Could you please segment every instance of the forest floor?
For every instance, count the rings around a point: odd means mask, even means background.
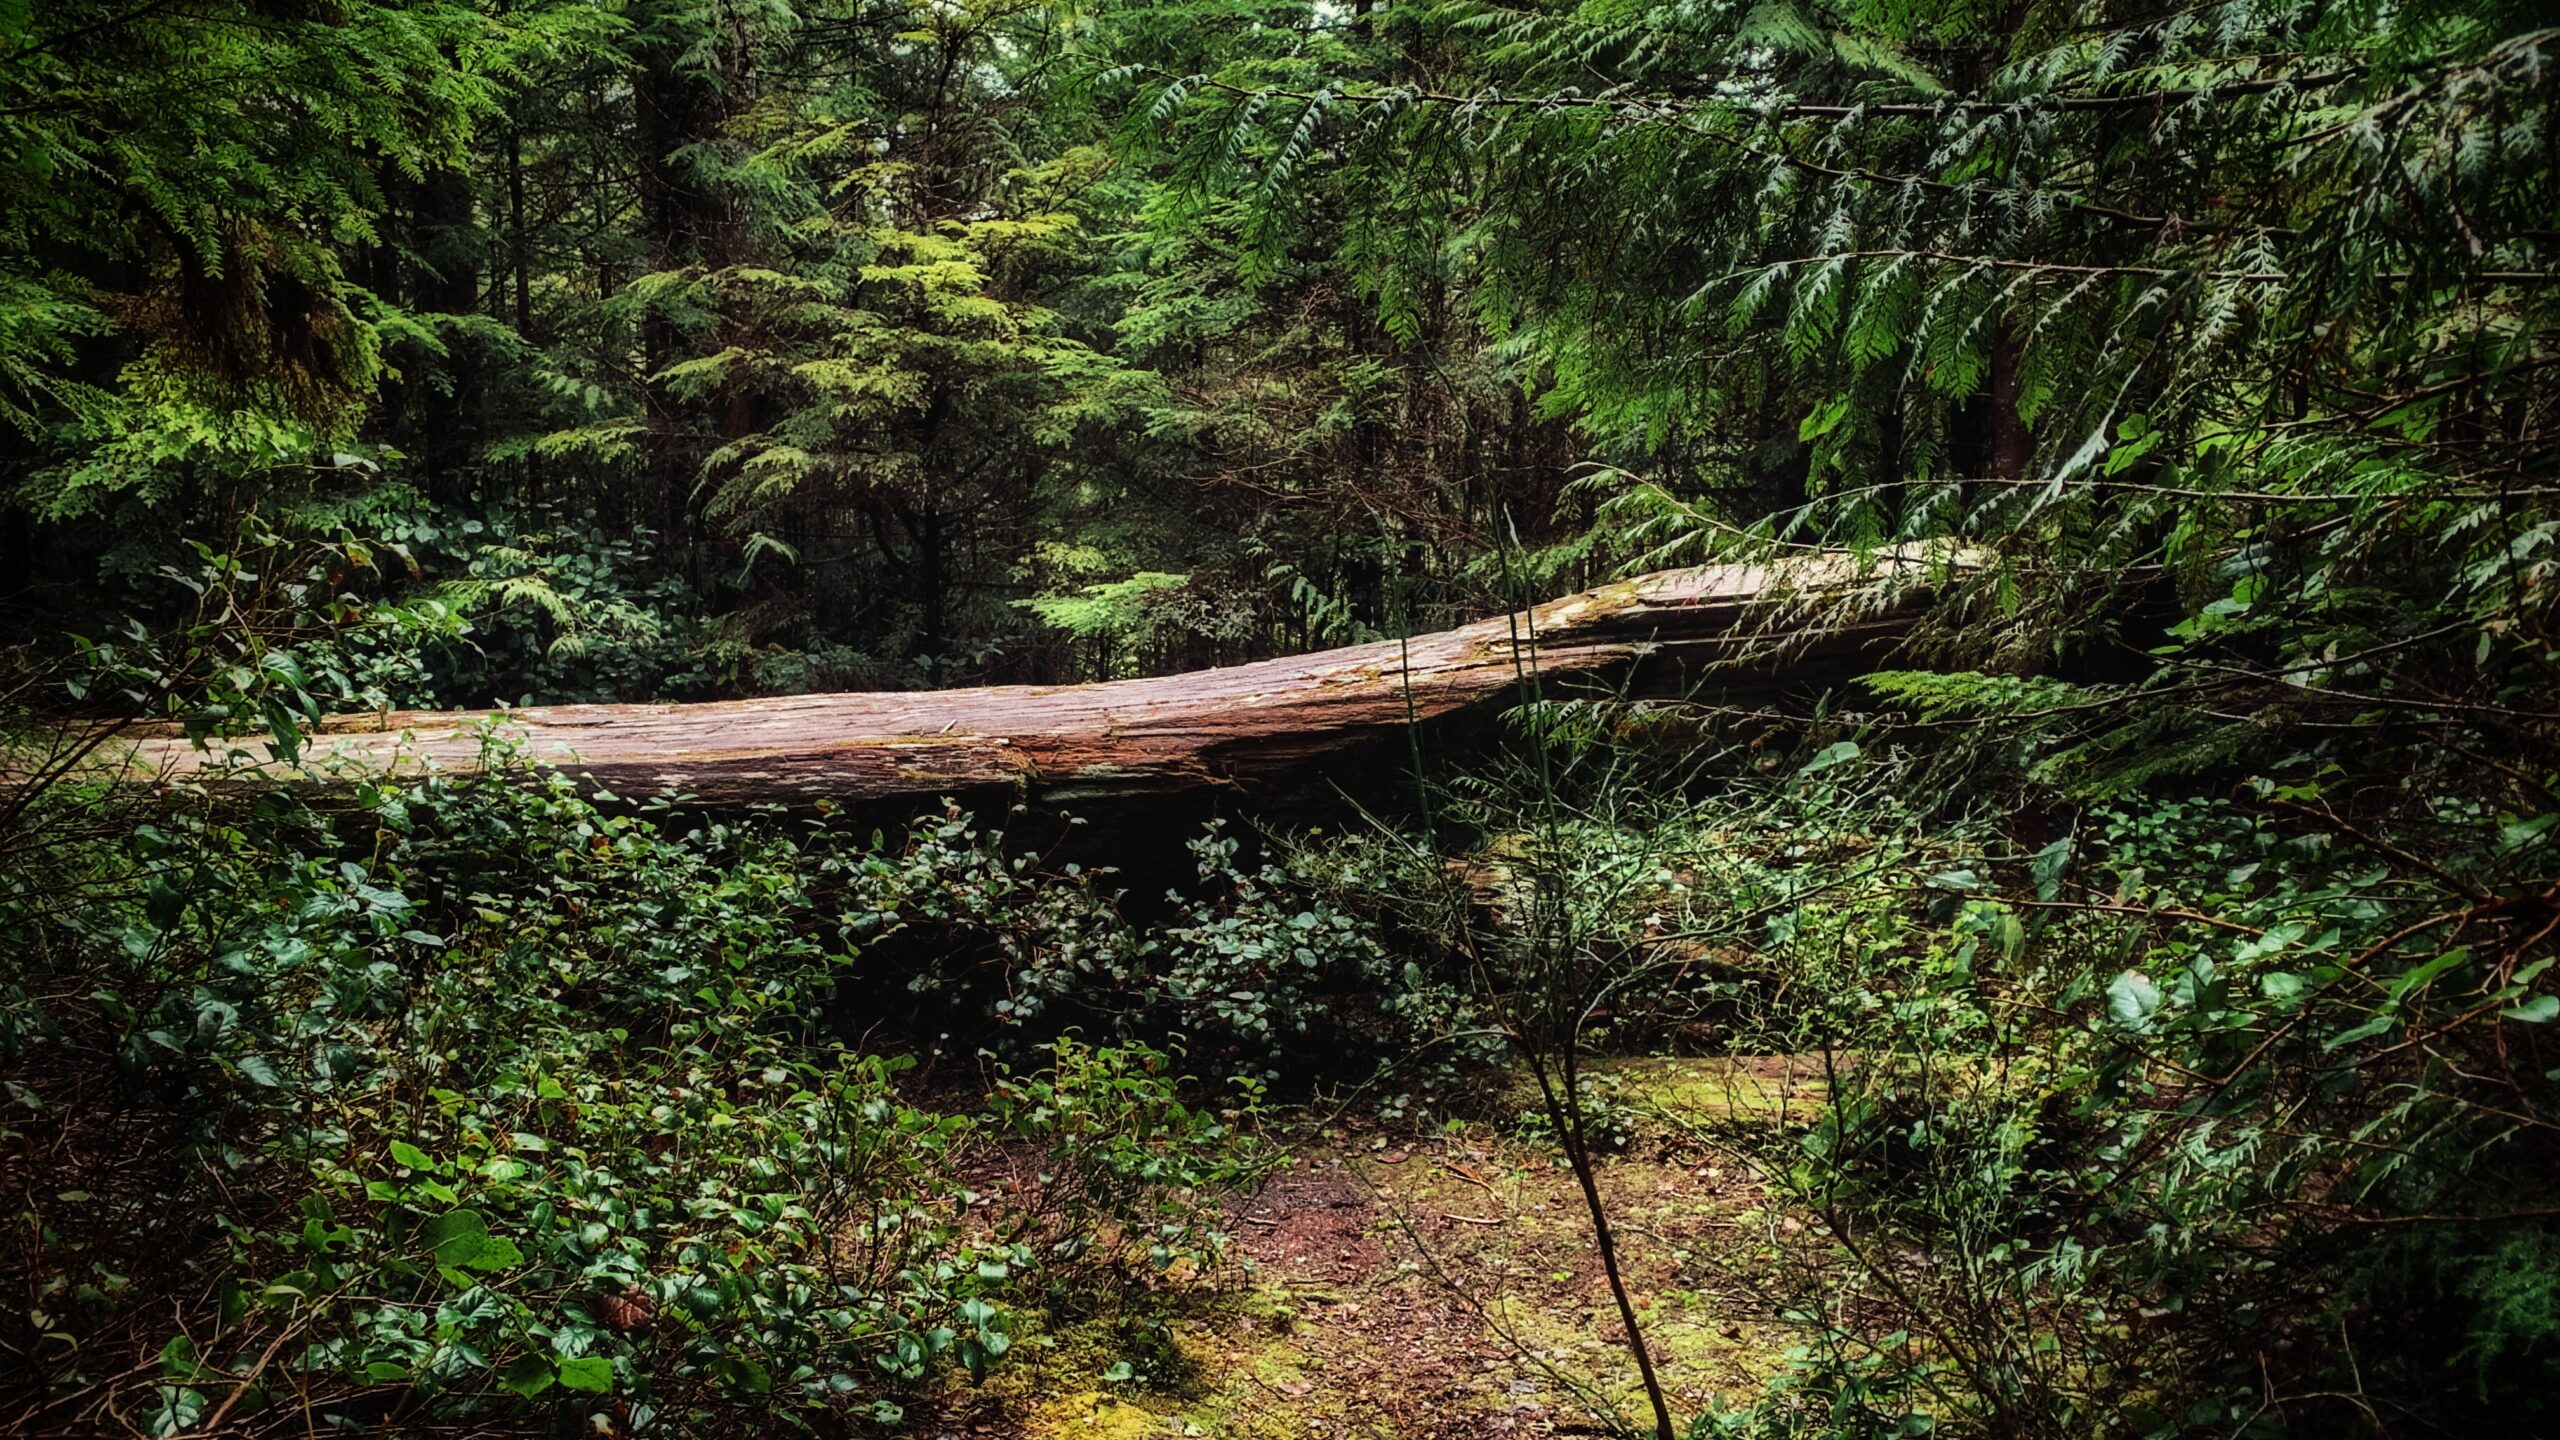
[[[1103,1319],[1018,1341],[1012,1362],[983,1385],[944,1395],[916,1433],[939,1437],[1267,1440],[1310,1436],[1437,1440],[1605,1433],[1594,1413],[1641,1414],[1641,1395],[1575,1178],[1549,1148],[1490,1123],[1422,1127],[1301,1116],[1274,1129],[1292,1162],[1234,1213],[1239,1263],[1179,1296],[1150,1296],[1152,1313],[1173,1318],[1155,1335]],[[1822,1091],[1817,1061],[1774,1056],[1727,1059],[1642,1058],[1599,1066],[1634,1135],[1598,1172],[1641,1321],[1675,1410],[1686,1416],[1757,1391],[1793,1338],[1771,1286],[1781,1252],[1819,1244],[1817,1224],[1774,1208],[1732,1139],[1810,1122]]]

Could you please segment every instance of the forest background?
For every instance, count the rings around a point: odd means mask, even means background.
[[[2560,1361],[2560,1248],[2550,1212],[2560,634],[2554,632],[2558,32],[2536,4],[1965,0],[974,4],[964,0],[0,3],[0,606],[14,777],[1,809],[19,954],[0,1033],[25,1154],[104,1113],[221,1165],[282,1165],[302,1229],[206,1188],[183,1202],[231,1215],[232,1270],[362,1290],[422,1243],[465,1297],[564,1245],[515,1299],[331,1337],[337,1415],[396,1392],[473,1425],[616,1385],[696,1427],[788,1393],[796,1415],[895,1411],[872,1387],[1001,1356],[1008,1299],[934,1281],[910,1305],[780,1320],[748,1281],[687,1282],[706,1341],[660,1364],[610,1326],[539,1329],[614,1269],[514,1171],[456,1210],[464,1175],[428,1139],[312,1121],[314,1099],[429,1085],[401,1056],[506,984],[533,985],[495,1078],[431,1086],[448,1127],[488,1105],[547,1105],[578,1016],[621,1015],[635,1084],[671,1083],[712,1042],[793,1055],[838,979],[798,911],[850,892],[901,922],[1085,934],[1090,885],[1017,891],[974,833],[928,829],[882,856],[593,812],[579,798],[426,787],[360,845],[308,813],[140,812],[80,778],[86,744],[139,717],[295,752],[308,725],[343,711],[1116,679],[1416,632],[1635,569],[1804,548],[1959,542],[1927,634],[1859,690],[1686,716],[1701,759],[1674,772],[1576,760],[1521,793],[1460,784],[1441,823],[1480,839],[1630,785],[1671,810],[1609,811],[1629,855],[1787,818],[1903,857],[1826,872],[1801,847],[1717,896],[1766,964],[1813,967],[1836,1006],[1731,1012],[1759,971],[1691,996],[1761,1043],[1920,1059],[1843,1088],[1786,1173],[1839,1234],[1899,1237],[1850,1258],[1888,1298],[1806,1323],[1822,1338],[1763,1406],[1695,1424],[1781,1433],[2249,1433],[2540,1416]],[[1585,903],[1505,963],[1337,862],[1253,877],[1210,841],[1224,890],[1111,972],[1212,1052],[1269,1038],[1221,996],[1276,997],[1255,916],[1340,931],[1323,979],[1370,1050],[1480,1005],[1626,991],[1540,946],[1625,919]],[[58,1203],[28,1200],[11,1346],[36,1414],[183,1434],[272,1404],[263,1368],[317,1313],[175,1276],[226,1347],[167,1351],[119,1286],[67,1279]],[[552,982],[504,933],[552,913],[555,851],[628,858],[623,939],[624,980]],[[773,979],[670,1022],[667,945],[727,928]],[[47,1351],[53,1334],[163,1357],[142,1389]],[[847,1057],[820,1089],[854,1113],[890,1103],[887,1077]],[[1041,1074],[1119,1074],[1127,1053],[1065,1051]],[[343,1165],[397,1151],[404,1179],[377,1193]],[[922,855],[976,900],[932,911]],[[1008,952],[1060,1005],[1084,983]],[[866,1357],[830,1373],[810,1332]]]

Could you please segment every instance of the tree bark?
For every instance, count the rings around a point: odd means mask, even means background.
[[[2033,437],[2021,414],[2020,404],[2024,347],[2022,339],[2004,324],[1994,346],[1989,377],[1991,475],[2000,480],[2012,482],[2024,478],[2033,452]]]
[[[405,712],[336,718],[306,743],[304,764],[282,778],[328,783],[355,773],[479,770],[485,763],[484,730],[522,757],[633,799],[664,793],[709,806],[826,800],[919,802],[1002,793],[1047,810],[1189,794],[1228,794],[1246,805],[1304,795],[1338,781],[1357,751],[1401,753],[1407,725],[1499,711],[1534,683],[1547,699],[1564,693],[1559,682],[1601,680],[1638,695],[1702,692],[1721,698],[1832,683],[1872,667],[1907,631],[1927,601],[1938,566],[1913,554],[1863,564],[1843,555],[1814,555],[1767,565],[1729,565],[1656,573],[1440,633],[1179,675],[1095,684],[807,695],[692,704],[569,705],[491,712]],[[178,735],[141,733],[126,743],[127,774],[181,780],[221,779],[223,763]]]

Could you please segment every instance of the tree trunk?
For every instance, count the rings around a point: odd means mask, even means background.
[[[1845,556],[1813,555],[1769,565],[1727,565],[1652,574],[1445,632],[1175,676],[1060,687],[1006,686],[939,691],[822,694],[693,704],[572,705],[499,712],[405,712],[336,718],[305,749],[369,771],[476,770],[484,764],[482,730],[517,745],[521,756],[632,798],[669,793],[706,806],[824,800],[930,802],[941,796],[1012,797],[1046,808],[1207,793],[1258,805],[1326,792],[1357,753],[1402,754],[1407,725],[1496,712],[1521,694],[1525,673],[1552,699],[1563,679],[1599,679],[1653,696],[1695,688],[1722,697],[1830,683],[1868,668],[1911,627],[1938,569],[1915,554],[1863,566]],[[183,780],[210,779],[219,764],[178,735],[142,733],[128,745],[129,773]],[[329,768],[309,761],[293,778],[329,781]]]
[[[717,263],[709,254],[721,207],[718,197],[707,192],[682,152],[716,138],[722,124],[722,99],[701,59],[686,52],[688,31],[672,2],[642,6],[634,24],[632,99],[642,230],[650,249],[645,265],[661,273]],[[694,353],[692,340],[653,305],[641,316],[640,337],[649,419],[646,453],[654,476],[655,526],[684,555],[689,576],[693,569],[691,512],[701,417],[656,376],[669,365]]]
[[[507,168],[510,246],[513,275],[513,305],[514,325],[518,335],[530,343],[533,339],[530,271],[531,249],[528,235],[521,131],[511,131],[508,137]]]
[[[411,244],[416,260],[410,279],[410,306],[416,313],[467,316],[479,312],[486,246],[478,222],[472,178],[464,171],[442,167],[428,172],[410,187],[413,198]],[[442,363],[447,386],[421,385],[407,398],[418,419],[417,451],[432,498],[447,504],[459,503],[470,494],[482,435],[481,342],[467,333],[455,336]]]
[[[1997,479],[2011,483],[2024,478],[2033,453],[2033,437],[2020,412],[2021,384],[2024,350],[2022,340],[2004,323],[1994,346],[1989,375],[1990,415],[1990,473]]]

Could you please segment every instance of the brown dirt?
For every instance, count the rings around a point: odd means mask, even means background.
[[[1338,1126],[1296,1140],[1294,1164],[1233,1214],[1238,1265],[1195,1291],[1164,1298],[1178,1361],[1118,1384],[1103,1379],[1119,1348],[1105,1325],[1016,1346],[1017,1365],[983,1389],[956,1396],[932,1435],[1125,1440],[1162,1435],[1267,1440],[1341,1436],[1370,1440],[1462,1440],[1605,1433],[1597,1417],[1613,1408],[1632,1421],[1642,1408],[1619,1321],[1572,1176],[1545,1153],[1481,1127],[1423,1134]],[[1804,1227],[1771,1211],[1749,1171],[1652,1127],[1600,1177],[1645,1331],[1680,1416],[1758,1389],[1789,1339],[1748,1278]],[[1733,1089],[1725,1075],[1683,1068],[1631,1075],[1628,1088],[1681,1090],[1662,1109],[1676,1112]],[[1738,1069],[1749,1102],[1724,1107],[1717,1122],[1769,1123],[1767,1100],[1790,1092],[1781,1066]]]

